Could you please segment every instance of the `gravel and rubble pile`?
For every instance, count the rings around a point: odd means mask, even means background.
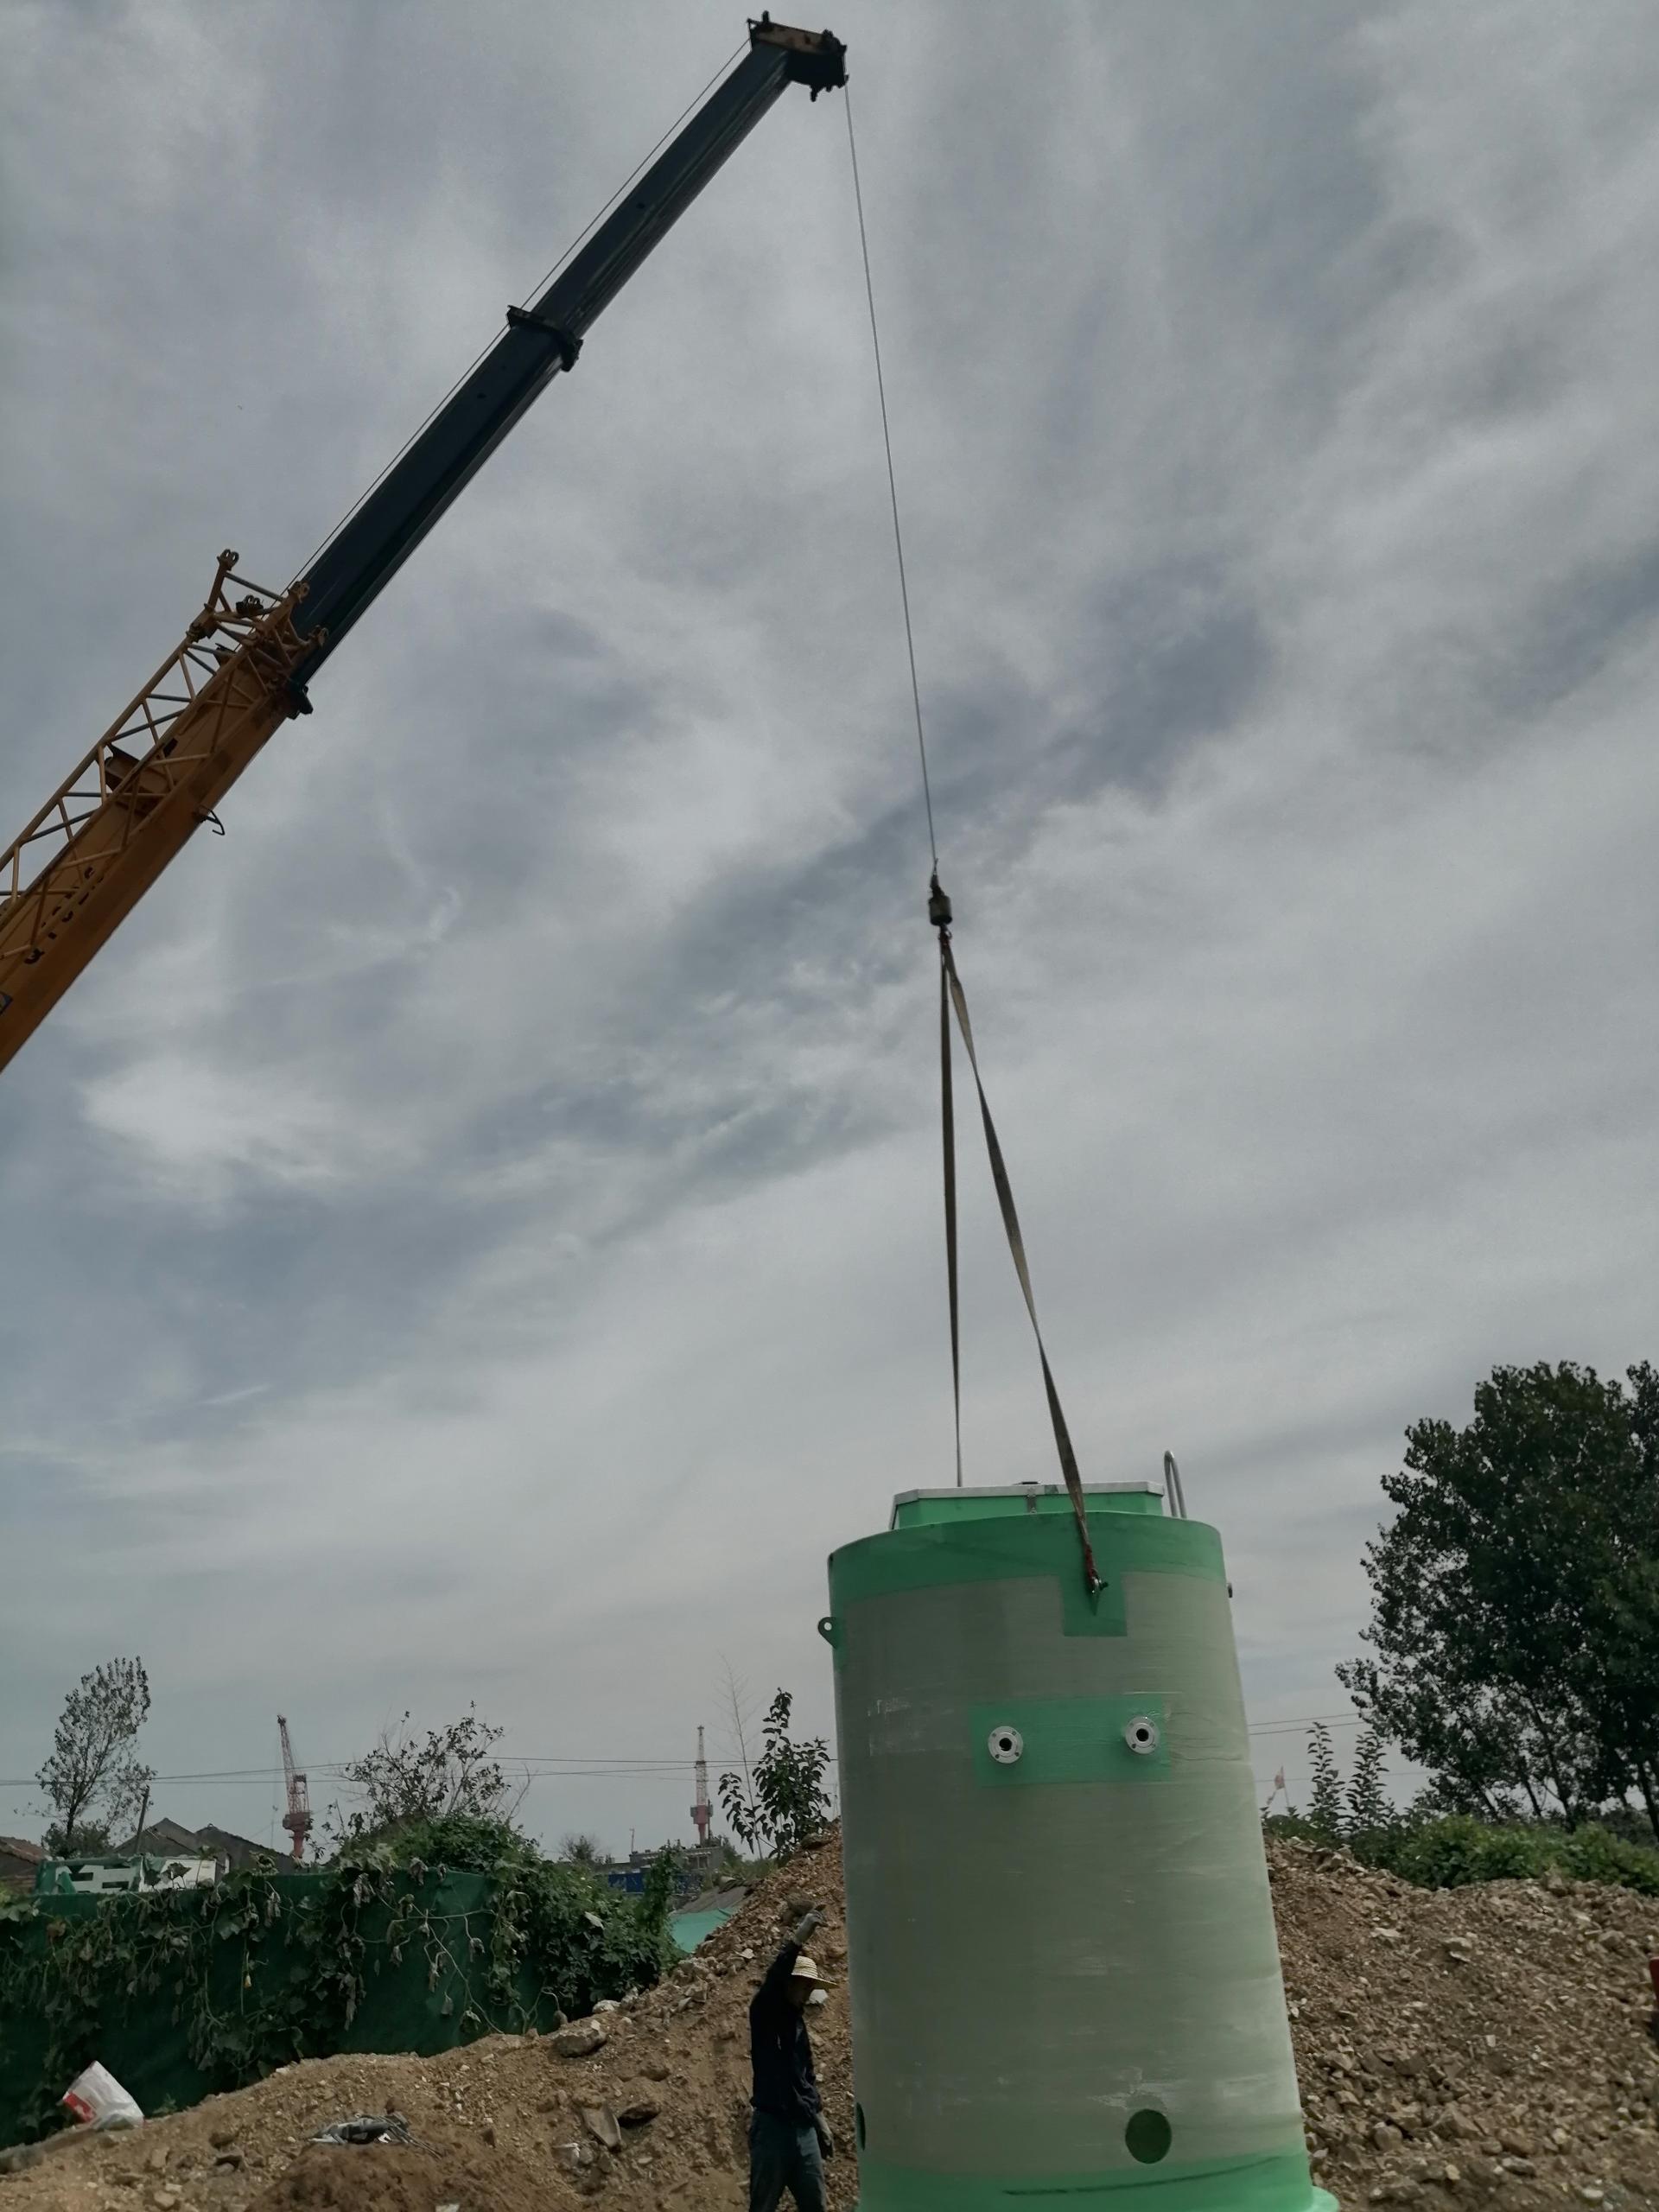
[[[809,1902],[829,1915],[812,1948],[835,1986],[810,2021],[828,2116],[843,2151],[828,2167],[831,2212],[848,2212],[856,2196],[841,1866],[835,1840],[758,1885],[741,1911],[657,1990],[547,2037],[492,2037],[435,2058],[346,2056],[288,2067],[261,2083],[118,2137],[77,2139],[0,2183],[0,2212],[567,2212],[595,2197],[620,2212],[736,2212],[746,2202],[748,1998],[779,1940]],[[1319,1847],[1274,1844],[1270,1868],[1315,2173],[1346,2205],[1416,2204],[1425,2212],[1474,2205],[1510,2212],[1567,2206],[1659,2211],[1659,2055],[1646,1961],[1659,1908],[1628,1891],[1561,1882],[1506,1882],[1454,1891],[1421,1891]],[[308,2139],[334,2120],[391,2110],[406,2116],[412,2147],[315,2145]]]
[[[1346,2203],[1605,2207],[1659,2206],[1659,2062],[1648,1959],[1659,1947],[1659,1905],[1628,1890],[1567,1883],[1559,1876],[1430,1891],[1362,1867],[1346,1854],[1300,1843],[1272,1847],[1270,1870],[1306,2125],[1317,2177]]]

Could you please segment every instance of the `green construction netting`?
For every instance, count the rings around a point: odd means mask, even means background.
[[[216,1943],[207,1993],[223,2032],[214,2034],[216,2061],[205,2066],[192,2056],[191,2020],[180,2017],[170,1985],[147,1993],[134,1987],[131,1966],[113,1962],[98,1979],[48,2079],[52,2027],[41,2014],[13,2005],[0,2013],[0,2145],[38,2134],[76,2070],[94,2059],[103,2063],[148,2113],[185,2107],[265,2068],[236,2064],[237,2028],[289,1986],[315,1974],[315,1961],[296,1942],[268,1940],[248,1961],[244,1986],[245,1946],[232,1940]],[[557,2000],[527,1964],[518,1967],[508,2003],[489,2000],[480,1963],[487,1964],[497,1918],[497,1877],[480,1872],[450,1872],[401,1885],[401,1900],[416,1904],[436,1939],[408,1942],[396,1961],[384,1941],[391,1907],[373,1902],[365,1907],[353,1933],[361,1941],[362,1993],[350,2025],[327,2041],[329,2050],[433,2055],[495,2029],[555,2025]],[[0,1946],[8,1969],[41,1960],[48,1945],[74,1942],[90,1922],[143,1911],[143,1900],[48,1894],[29,1916],[0,1922]],[[298,1928],[327,1878],[295,1873],[269,1878],[285,1909],[283,1928]],[[175,1912],[207,1911],[214,1892],[195,1891],[175,1900]]]
[[[681,1953],[690,1954],[732,1916],[732,1908],[720,1908],[705,1910],[680,1912],[671,1915],[669,1923],[670,1935]]]

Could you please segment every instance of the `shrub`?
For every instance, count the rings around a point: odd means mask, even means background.
[[[1482,1822],[1465,1815],[1453,1815],[1411,1824],[1403,1823],[1355,1839],[1355,1854],[1365,1863],[1390,1872],[1420,1887],[1451,1888],[1504,1878],[1538,1878],[1554,1867],[1570,1878],[1628,1887],[1646,1895],[1659,1896],[1659,1851],[1624,1840],[1594,1825],[1569,1830],[1547,1824],[1503,1826]]]

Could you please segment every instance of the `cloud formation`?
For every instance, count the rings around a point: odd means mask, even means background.
[[[607,313],[584,352],[397,578],[231,799],[0,1083],[0,1213],[8,1264],[0,1774],[32,1770],[67,1683],[111,1649],[142,1649],[157,1689],[151,1756],[165,1773],[269,1764],[279,1701],[314,1761],[349,1756],[405,1706],[436,1720],[475,1697],[520,1754],[681,1755],[719,1712],[722,1660],[828,1730],[822,1558],[950,1467],[926,870],[842,114],[784,101]],[[1408,1420],[1460,1413],[1494,1360],[1579,1357],[1611,1370],[1655,1351],[1655,671],[1659,30],[1637,6],[1043,11],[853,3],[846,17],[944,858],[966,978],[1069,1413],[1090,1475],[1153,1478],[1166,1444],[1228,1544],[1253,1712],[1327,1713],[1364,1611],[1357,1555]],[[224,543],[269,582],[291,571],[736,37],[719,9],[492,10],[465,41],[441,6],[239,16],[168,0],[142,10],[23,11],[8,103],[7,653],[20,710],[3,790],[20,823],[176,637]],[[982,1173],[968,1158],[964,1256],[969,1479],[1048,1477],[1038,1377]],[[690,1774],[536,1784],[526,1810],[548,1832],[683,1833]],[[270,1790],[179,1785],[174,1812],[265,1833]]]

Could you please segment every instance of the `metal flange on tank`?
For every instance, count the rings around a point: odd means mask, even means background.
[[[1311,2212],[1334,2205],[1309,2175],[1219,1538],[1201,1522],[1164,1517],[1160,1493],[1145,1484],[1087,1490],[1087,1522],[1103,1587],[1091,1596],[1079,1571],[1077,1533],[1065,1491],[1028,1487],[903,1494],[887,1532],[843,1546],[830,1560],[830,1612],[820,1627],[834,1649],[861,2212],[1037,2212],[1033,2199],[1058,2212]]]

